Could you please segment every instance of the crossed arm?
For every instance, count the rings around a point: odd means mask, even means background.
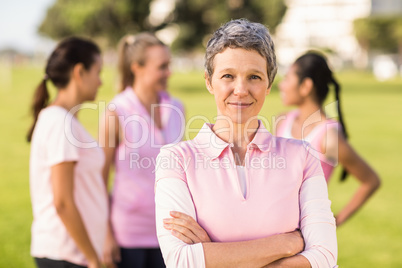
[[[303,250],[303,238],[298,231],[248,241],[227,243],[210,242],[208,235],[197,223],[195,209],[186,183],[177,178],[159,180],[156,185],[156,217],[158,238],[165,261],[168,267],[279,267],[283,265],[290,267],[336,267],[337,254],[335,228],[332,215],[326,215],[322,218],[321,210],[328,214],[328,203],[324,202],[326,193],[326,184],[322,177],[316,182],[314,177],[310,183],[314,187],[307,186],[306,192],[308,197],[302,197],[301,201],[307,205],[301,208],[302,219],[301,220],[302,232],[307,235],[306,248],[302,254],[295,255]],[[329,219],[327,223],[321,223],[322,219]],[[324,191],[314,194],[317,190],[321,191],[323,186]],[[317,208],[314,210],[314,203]],[[309,204],[313,204],[312,208]],[[173,213],[170,211],[178,211]]]

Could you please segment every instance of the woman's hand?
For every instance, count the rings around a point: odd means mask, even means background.
[[[101,268],[104,266],[102,266],[100,261],[98,260],[100,259],[96,259],[92,261],[89,261],[88,264],[88,268]]]
[[[168,218],[163,220],[164,224],[164,228],[171,231],[172,235],[176,237],[186,243],[191,244],[207,242],[211,242],[211,241],[206,231],[191,217],[181,212],[171,211],[169,215],[173,218]]]
[[[104,264],[106,268],[115,268],[117,267],[116,263],[119,263],[121,260],[120,249],[114,237],[112,232],[109,227],[109,229],[105,240],[103,252],[103,264]]]
[[[299,253],[303,251],[305,246],[304,239],[300,230],[296,230],[285,234],[291,247],[291,255],[294,255]]]

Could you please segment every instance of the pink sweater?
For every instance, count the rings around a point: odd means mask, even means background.
[[[305,249],[302,253],[310,262],[313,267],[335,267],[337,258],[336,227],[327,194],[327,190],[319,160],[310,147],[300,141],[274,137],[264,128],[260,121],[260,126],[254,138],[248,145],[245,159],[246,195],[242,193],[230,144],[219,139],[211,130],[212,126],[205,124],[194,140],[164,147],[158,157],[156,177],[156,217],[158,237],[162,252],[168,267],[205,267],[202,244],[186,245],[163,228],[163,219],[170,217],[168,212],[174,210],[183,212],[195,218],[206,231],[214,242],[245,241],[291,231],[301,228],[306,245]]]

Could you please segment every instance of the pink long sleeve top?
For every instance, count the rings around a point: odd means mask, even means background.
[[[301,229],[305,242],[305,249],[301,254],[307,258],[313,267],[336,267],[337,255],[337,246],[335,222],[328,199],[327,188],[319,160],[310,147],[301,141],[274,137],[266,130],[261,122],[253,140],[248,144],[244,167],[246,183],[245,196],[243,194],[230,144],[219,139],[211,129],[211,125],[205,124],[194,140],[183,142],[173,146],[166,146],[162,148],[157,160],[156,179],[156,224],[159,243],[166,263],[168,267],[205,267],[204,251],[201,244],[188,245],[175,237],[163,227],[163,219],[169,217],[169,211],[180,211],[192,216],[207,232],[213,242],[229,242],[250,240]]]

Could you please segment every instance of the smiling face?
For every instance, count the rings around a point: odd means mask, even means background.
[[[157,45],[146,48],[145,65],[138,65],[135,69],[135,81],[139,81],[140,84],[156,92],[166,90],[169,76],[171,75],[170,66],[170,61],[171,57],[169,49],[165,46],[160,45]]]
[[[222,52],[217,54],[214,59],[214,71],[211,78],[206,76],[206,84],[210,93],[214,94],[218,112],[218,116],[223,116],[228,117],[234,124],[247,124],[249,120],[256,119],[263,105],[266,96],[270,91],[267,70],[267,64],[266,59],[257,52],[253,50],[247,50],[239,48],[227,48]]]

